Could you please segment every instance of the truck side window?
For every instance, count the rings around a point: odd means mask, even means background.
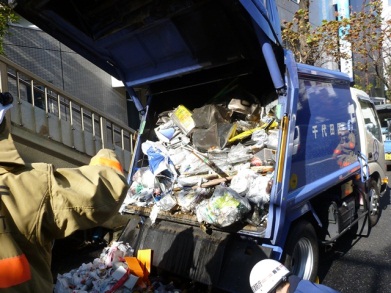
[[[381,134],[381,127],[379,123],[379,119],[377,117],[376,111],[373,106],[372,104],[367,101],[359,99],[360,104],[362,109],[362,114],[364,119],[366,130],[372,134],[377,140],[382,141]]]
[[[355,142],[358,141],[358,135],[356,118],[355,113],[355,104],[351,97],[349,84],[337,81],[312,80],[306,77],[301,77],[299,81],[299,96],[297,108],[297,113],[292,161],[290,178],[294,178],[290,183],[290,190],[293,191],[305,185],[321,179],[335,171],[352,163],[357,161],[356,155],[358,146]],[[342,142],[350,149],[341,149]],[[341,152],[341,154],[335,155],[337,152]]]

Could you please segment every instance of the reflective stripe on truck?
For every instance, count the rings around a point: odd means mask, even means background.
[[[282,182],[284,172],[285,154],[286,146],[287,142],[288,130],[289,119],[286,113],[282,120],[282,124],[281,129],[282,127],[282,133],[280,149],[278,162],[277,171],[277,182],[280,183]]]

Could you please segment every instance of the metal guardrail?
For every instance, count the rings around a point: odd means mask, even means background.
[[[129,165],[134,149],[134,139],[136,131],[126,125],[107,116],[101,111],[74,97],[9,60],[3,56],[0,57],[1,91],[8,91],[15,97],[14,106],[11,110],[11,119],[12,123],[44,138],[61,143],[72,150],[92,157],[100,148],[111,148],[116,152],[126,172],[128,172]]]

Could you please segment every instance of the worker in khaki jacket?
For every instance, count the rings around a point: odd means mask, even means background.
[[[118,211],[127,193],[128,185],[119,162],[112,150],[102,149],[91,160],[89,165],[76,168],[55,169],[51,164],[41,163],[26,164],[19,155],[10,136],[3,119],[5,111],[12,105],[12,96],[0,92],[0,103],[4,100],[0,108],[0,172],[0,292],[31,292],[38,293],[53,292],[53,283],[51,271],[51,249],[54,240],[66,237],[78,229],[82,230],[101,225]],[[11,99],[11,103],[4,107],[6,99]]]

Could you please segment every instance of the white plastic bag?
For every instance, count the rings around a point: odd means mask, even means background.
[[[203,201],[199,204],[196,210],[197,220],[200,222],[205,222],[209,224],[213,225],[217,227],[226,227],[231,225],[239,221],[245,217],[249,212],[251,210],[251,206],[246,198],[240,196],[237,192],[232,189],[228,187],[218,186],[215,190],[211,198]]]
[[[148,156],[149,166],[152,172],[155,176],[162,173],[166,174],[167,173],[172,176],[175,181],[177,174],[174,165],[170,158],[167,150],[162,143],[158,142],[146,141],[141,146],[143,153]]]
[[[250,186],[252,183],[254,179],[258,177],[257,173],[250,169],[244,169],[239,172],[234,176],[233,177],[231,181],[230,188],[231,188],[240,194],[238,195],[245,196],[249,190]]]
[[[154,204],[158,206],[160,210],[167,211],[169,211],[174,208],[177,204],[175,197],[170,194],[166,194],[158,201]]]
[[[189,212],[193,211],[199,202],[210,194],[210,189],[203,188],[199,188],[193,189],[189,188],[191,189],[187,189],[183,190],[179,193],[177,198],[178,204],[181,208],[181,210],[185,212]]]
[[[262,206],[270,201],[270,193],[267,191],[268,185],[272,177],[269,175],[264,176],[262,175],[258,175],[252,182],[246,195],[246,198],[250,201],[260,206]]]

